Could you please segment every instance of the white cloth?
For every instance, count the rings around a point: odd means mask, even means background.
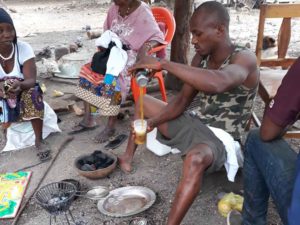
[[[242,167],[244,159],[239,142],[235,141],[231,135],[225,131],[219,128],[216,128],[208,126],[213,132],[223,143],[225,147],[225,149],[227,153],[227,158],[225,163],[224,164],[225,168],[227,172],[227,177],[229,181],[234,182],[236,174],[240,166],[241,167]]]
[[[123,44],[122,43],[118,36],[113,32],[109,30],[106,30],[100,37],[96,39],[95,43],[97,47],[102,46],[100,47],[107,48],[108,48],[110,42],[114,42],[116,45],[111,49],[109,57],[107,63],[106,68],[107,66],[106,73],[114,76],[118,76],[122,72],[125,67],[127,62],[128,56],[126,51],[122,49]]]
[[[242,167],[244,159],[239,142],[235,141],[230,134],[225,131],[221,129],[208,126],[216,136],[216,137],[220,139],[224,145],[227,155],[226,161],[224,164],[227,173],[227,177],[229,181],[234,182],[236,174],[240,166],[241,167]],[[176,149],[170,149],[172,148],[159,142],[156,138],[157,129],[155,127],[155,129],[147,134],[147,143],[146,145],[148,150],[152,151],[155,155],[161,156],[165,155],[171,152],[172,154],[180,153],[180,150]]]
[[[21,65],[22,65],[28,60],[35,57],[34,52],[32,48],[28,43],[20,41],[17,41],[17,49],[15,46],[14,66],[13,70],[9,73],[7,74],[3,69],[1,65],[0,66],[0,79],[11,76],[19,78],[24,78],[23,74],[21,73],[20,68],[18,61],[18,55],[19,57],[19,61]]]
[[[8,151],[19,150],[27,147],[32,146],[35,144],[35,137],[33,129],[30,121],[27,122],[15,123],[13,123],[7,130],[7,141],[6,145],[3,150],[4,151]],[[44,103],[45,107],[44,109],[43,132],[43,139],[45,139],[50,133],[55,132],[61,132],[57,124],[57,117],[55,113],[51,107],[45,102]]]

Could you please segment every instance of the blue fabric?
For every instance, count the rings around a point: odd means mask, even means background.
[[[291,206],[288,213],[288,217],[289,225],[299,225],[300,221],[300,154],[298,154],[297,165],[297,172],[296,179],[295,183],[292,197]]]
[[[259,130],[254,130],[249,133],[245,146],[245,153],[243,173],[244,185],[243,225],[267,225],[266,219],[269,196],[271,195],[282,221],[284,225],[288,225],[288,209],[290,205],[291,199],[295,178],[297,154],[295,152],[284,139],[279,139],[269,142],[264,142],[260,139]]]
[[[106,74],[104,78],[104,83],[108,85],[111,85],[115,79],[115,77],[114,76],[110,74]]]
[[[97,86],[92,83],[86,79],[82,77],[79,78],[79,87],[84,89],[88,91],[97,96],[103,96],[101,97],[111,98],[111,105],[120,105],[122,100],[120,83],[118,77],[113,76],[108,74],[110,76],[105,76],[107,80],[108,84],[105,83],[105,79],[104,77],[104,82],[100,84]]]
[[[80,77],[79,80],[79,86],[84,89],[93,93],[97,96],[101,96],[101,94],[102,96],[101,91],[103,87],[103,84],[101,84],[97,86],[92,83],[86,79],[82,77]]]

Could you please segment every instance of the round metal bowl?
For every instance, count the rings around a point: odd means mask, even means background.
[[[80,169],[80,166],[79,161],[85,158],[90,156],[90,154],[85,154],[80,156],[75,159],[74,166],[80,175],[90,179],[94,179],[103,178],[107,176],[111,173],[112,173],[115,168],[116,168],[117,162],[117,157],[113,154],[109,152],[105,151],[102,151],[102,152],[113,159],[113,163],[107,167],[105,168],[98,169],[93,171],[84,171]]]
[[[127,186],[129,187],[124,187],[116,189],[111,191],[108,196],[103,199],[99,200],[97,206],[99,211],[104,214],[108,216],[116,217],[120,217],[131,216],[139,213],[144,211],[152,206],[156,199],[155,193],[150,189],[146,187],[138,186]]]

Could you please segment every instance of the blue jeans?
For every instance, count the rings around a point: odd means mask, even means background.
[[[289,209],[288,216],[289,221],[289,225],[299,225],[300,217],[300,177],[300,154],[298,154],[297,165],[297,172],[293,193],[291,203],[291,205]]]
[[[267,225],[266,217],[268,205],[268,201],[270,194],[274,201],[283,224],[288,225],[287,214],[289,208],[294,184],[296,167],[297,154],[291,148],[285,140],[279,139],[269,142],[264,142],[260,139],[259,130],[254,130],[249,133],[245,146],[245,155],[243,172],[244,188],[243,225]]]

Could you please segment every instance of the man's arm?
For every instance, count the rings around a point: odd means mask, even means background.
[[[221,93],[228,90],[241,84],[245,81],[247,77],[250,72],[250,65],[256,65],[256,58],[247,51],[244,51],[237,54],[234,58],[231,64],[227,66],[221,70],[210,70],[193,67],[181,64],[163,60],[159,63],[156,58],[150,57],[145,57],[141,59],[138,63],[133,66],[131,70],[134,70],[139,68],[160,69],[165,69],[185,83],[191,86],[195,89],[207,93]]]
[[[300,77],[299,75],[300,71],[300,57],[297,60],[288,71],[283,80],[279,88],[275,97],[266,108],[262,122],[260,130],[260,136],[263,141],[270,141],[279,137],[283,135],[288,127],[294,123],[298,119],[300,110],[300,93],[299,89]]]
[[[261,126],[260,131],[260,135],[262,140],[265,141],[270,141],[279,137],[283,135],[284,134],[285,128],[280,126],[273,122],[271,118],[268,115],[264,115]]]
[[[183,87],[179,93],[176,97],[172,99],[170,103],[168,103],[165,107],[158,115],[153,118],[150,118],[152,123],[152,126],[155,127],[161,124],[176,118],[184,112],[191,102],[197,93],[195,89],[190,86],[184,83]]]

